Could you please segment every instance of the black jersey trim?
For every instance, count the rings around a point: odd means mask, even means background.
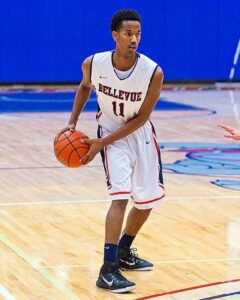
[[[109,176],[108,177],[107,167],[105,163],[105,157],[104,148],[100,150],[101,158],[102,158],[102,162],[104,169],[106,177],[106,180],[107,186],[110,190],[111,186],[111,182]],[[99,125],[98,124],[97,135],[99,139],[102,138],[102,127]]]
[[[118,79],[122,81],[129,78],[135,69],[137,65],[138,61],[139,56],[140,57],[139,53],[136,53],[136,59],[134,67],[130,74],[128,75],[129,76],[123,79],[119,78],[118,75],[115,70],[113,62],[113,56],[115,52],[116,51],[112,51],[111,59],[112,65],[113,70]]]
[[[162,185],[164,184],[162,169],[161,153],[160,149],[159,148],[158,146],[159,155],[158,160],[160,168],[159,173],[159,180]],[[152,128],[152,131],[156,138],[157,138],[157,137],[154,125],[153,124],[149,118],[149,120],[150,124]]]
[[[92,65],[95,53],[92,57],[90,64],[90,82],[92,85]]]
[[[158,67],[158,65],[155,66],[157,67],[155,67],[149,82],[148,89],[149,89],[151,83],[156,71]]]

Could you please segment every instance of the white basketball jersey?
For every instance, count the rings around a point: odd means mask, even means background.
[[[91,66],[91,82],[95,88],[100,109],[97,115],[98,124],[110,131],[114,131],[138,114],[138,112],[145,99],[151,80],[157,68],[157,64],[143,54],[137,54],[137,60],[134,68],[127,78],[123,79],[120,79],[114,69],[112,58],[114,52],[110,51],[106,52],[98,53],[93,56]]]

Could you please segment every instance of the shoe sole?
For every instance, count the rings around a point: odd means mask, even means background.
[[[154,267],[146,267],[144,268],[133,269],[127,268],[121,268],[121,270],[126,271],[150,271],[154,269]]]
[[[110,290],[109,288],[109,292],[110,291],[113,293],[123,293],[128,292],[134,289],[135,289],[135,285],[133,286],[132,286],[120,289],[116,290]]]

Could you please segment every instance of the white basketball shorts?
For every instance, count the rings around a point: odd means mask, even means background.
[[[165,194],[164,191],[160,152],[157,141],[154,128],[151,122],[149,121],[141,127],[126,137],[107,146],[101,151],[102,158],[105,171],[107,184],[109,191],[112,200],[128,200],[130,196],[134,206],[139,209],[150,209],[162,203]],[[112,133],[99,125],[98,132],[98,137],[104,137]]]

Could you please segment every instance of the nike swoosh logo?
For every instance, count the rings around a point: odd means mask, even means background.
[[[106,79],[108,77],[100,76],[99,77],[99,78],[104,79]]]
[[[147,142],[145,143],[148,144],[151,142],[149,141]]]
[[[110,286],[112,286],[113,282],[113,280],[111,281],[106,280],[101,274],[101,276],[104,282],[108,284]]]
[[[131,265],[135,265],[135,262],[131,262],[133,263],[126,261],[125,261],[121,259],[119,260],[122,261],[122,262],[127,264],[128,265],[133,266]]]

